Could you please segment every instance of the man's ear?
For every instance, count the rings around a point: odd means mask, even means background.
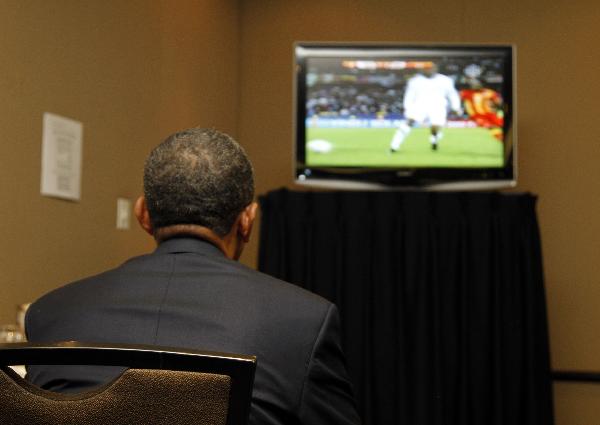
[[[153,235],[153,227],[150,218],[149,212],[147,206],[146,200],[144,196],[140,196],[136,201],[134,207],[134,213],[140,225],[145,231],[151,235]]]
[[[249,241],[254,221],[255,221],[258,208],[258,204],[255,202],[251,202],[240,214],[239,221],[238,232],[242,238],[243,242],[247,243]]]

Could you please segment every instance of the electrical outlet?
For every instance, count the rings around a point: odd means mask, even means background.
[[[132,204],[130,200],[125,198],[117,198],[117,210],[116,227],[117,229],[126,230],[130,229],[131,213],[131,206]]]

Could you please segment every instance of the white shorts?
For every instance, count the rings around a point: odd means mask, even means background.
[[[406,109],[405,113],[405,117],[420,124],[428,124],[432,126],[443,126],[446,124],[447,116],[447,111],[445,106],[425,105],[427,106],[415,107],[411,107],[410,109]]]

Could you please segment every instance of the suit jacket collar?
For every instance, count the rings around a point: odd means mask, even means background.
[[[154,253],[159,254],[192,253],[214,256],[224,256],[221,250],[209,242],[192,236],[183,236],[171,238],[160,243],[154,252]]]

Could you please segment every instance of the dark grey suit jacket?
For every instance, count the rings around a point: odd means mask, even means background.
[[[253,425],[316,425],[359,424],[339,338],[339,319],[336,307],[321,297],[248,268],[225,257],[216,247],[202,240],[191,238],[176,238],[164,242],[151,254],[134,258],[115,269],[62,287],[44,296],[31,306],[26,317],[26,329],[29,340],[35,342],[74,340],[89,342],[149,344],[255,355],[258,361],[249,423]],[[68,392],[90,389],[114,378],[120,371],[112,368],[30,366],[27,377],[36,384],[49,389]]]

